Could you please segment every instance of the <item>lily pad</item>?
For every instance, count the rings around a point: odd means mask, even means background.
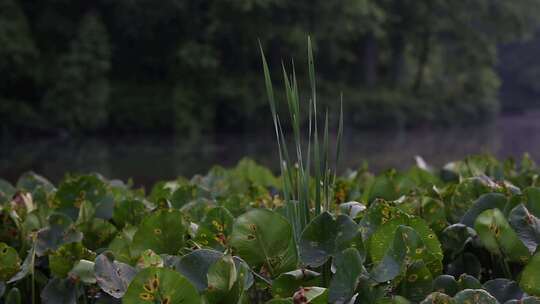
[[[230,240],[230,244],[234,249],[237,255],[244,259],[251,267],[260,267],[264,265],[272,275],[277,275],[282,272],[293,270],[296,265],[288,261],[287,257],[290,256],[291,246],[295,247],[293,243],[293,236],[291,226],[285,218],[277,213],[266,209],[256,209],[248,212],[237,218],[234,224]]]
[[[194,304],[201,303],[201,299],[195,287],[186,278],[176,271],[164,268],[155,268],[151,267],[143,270],[137,274],[130,284],[128,289],[123,299],[123,303],[138,304],[158,303],[175,304],[183,304],[192,303]]]
[[[160,210],[152,214],[144,219],[133,237],[133,244],[132,248],[135,255],[141,254],[144,250],[149,249],[153,250],[157,254],[167,254],[174,255],[179,253],[184,246],[186,229],[181,211],[169,209],[167,210]]]
[[[345,249],[351,247],[357,248],[364,255],[363,245],[358,226],[351,218],[345,215],[341,215],[334,219],[329,212],[324,212],[311,221],[302,233],[300,240],[300,256],[303,263],[312,267],[318,267],[325,263],[330,257],[335,255]]]
[[[95,261],[95,266],[94,270],[96,275],[96,279],[98,284],[103,291],[116,298],[121,298],[125,293],[131,281],[136,274],[136,270],[132,267],[123,263],[114,261],[114,258],[108,253],[103,253],[98,256]]]

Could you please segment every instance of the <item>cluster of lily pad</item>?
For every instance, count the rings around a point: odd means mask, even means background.
[[[404,173],[392,169],[376,176],[365,169],[349,171],[337,178],[332,187],[329,207],[311,219],[298,237],[286,216],[285,202],[280,194],[281,179],[249,159],[243,160],[233,169],[215,167],[206,174],[157,183],[148,193],[122,181],[108,179],[97,174],[67,176],[56,186],[36,173],[25,173],[14,185],[0,179],[0,303],[141,303],[209,303],[237,304],[250,303],[374,303],[540,303],[540,171],[527,156],[518,165],[510,160],[502,162],[488,156],[472,156],[437,169],[430,168],[422,161]],[[309,213],[315,214],[312,202]]]

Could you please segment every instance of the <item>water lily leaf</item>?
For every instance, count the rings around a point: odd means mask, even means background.
[[[47,304],[55,304],[59,303],[68,304],[76,304],[77,296],[77,289],[74,283],[70,279],[52,278],[47,284],[44,288],[41,293],[41,297],[42,303]]]
[[[352,218],[356,218],[359,214],[367,209],[365,205],[361,203],[354,201],[349,202],[343,203],[339,205],[340,210],[343,214],[347,215]]]
[[[458,285],[458,283],[453,276],[449,275],[440,275],[433,280],[433,290],[436,292],[443,293],[450,296],[454,296],[460,289]]]
[[[463,274],[458,279],[459,290],[472,289],[482,289],[483,287],[479,280],[471,275]]]
[[[421,304],[456,304],[455,300],[451,297],[443,293],[438,292],[434,292],[430,294],[424,299],[424,300],[419,303]]]
[[[37,244],[35,242],[32,247],[28,250],[28,253],[21,267],[19,272],[18,272],[13,276],[11,278],[7,283],[10,284],[18,281],[26,277],[34,267],[35,255],[35,249]]]
[[[443,249],[452,257],[462,252],[467,244],[471,242],[476,235],[476,231],[473,229],[463,224],[459,223],[458,224],[454,224],[447,227],[442,231],[439,238]]]
[[[140,200],[136,199],[128,199],[115,204],[113,212],[113,220],[117,227],[123,227],[127,224],[138,226],[147,213],[146,205]]]
[[[483,212],[489,209],[495,209],[504,210],[505,206],[507,202],[507,198],[503,194],[495,193],[488,193],[484,194],[477,199],[474,204],[465,214],[461,219],[461,223],[469,227],[474,227],[474,224],[478,216]]]
[[[101,248],[105,248],[112,241],[116,235],[117,231],[116,227],[108,221],[98,218],[93,218],[92,220],[78,226],[80,230],[83,234],[83,244],[88,248],[92,250],[96,250]]]
[[[96,175],[84,175],[70,178],[61,183],[55,195],[55,200],[59,212],[63,213],[69,216],[74,220],[77,218],[79,208],[83,201],[87,201],[91,202],[95,209],[95,216],[99,218],[107,220],[112,218],[114,206],[114,198],[106,183],[101,178]]]
[[[77,230],[72,220],[66,215],[58,213],[54,213],[49,216],[49,226],[38,231],[37,238],[37,245],[35,251],[38,256],[42,256],[49,250],[55,250],[60,246],[64,244],[79,242],[81,241],[83,237],[82,233]]]
[[[454,297],[456,304],[498,304],[498,301],[486,291],[482,289],[466,289],[457,293]]]
[[[119,233],[109,244],[107,250],[113,253],[117,261],[132,265],[136,264],[138,256],[133,254],[131,248],[132,239],[128,236],[123,233]]]
[[[395,231],[394,240],[387,250],[382,260],[374,266],[371,272],[371,277],[378,282],[388,282],[404,272],[406,264],[412,262],[412,256],[417,248],[424,248],[424,245],[419,235],[411,227],[400,225]]]
[[[480,274],[482,266],[478,258],[473,254],[469,252],[465,252],[465,253],[458,255],[456,259],[447,264],[447,274],[457,277],[461,276],[463,274],[468,274],[478,278]]]
[[[521,241],[513,229],[512,229],[502,213],[499,209],[490,209],[481,213],[477,218],[474,226],[483,245],[491,252],[499,255],[504,254],[505,257],[512,261],[517,262],[526,263],[530,256],[530,252]]]
[[[230,212],[225,208],[220,206],[210,209],[203,218],[203,219],[199,224],[195,238],[195,242],[218,250],[224,249],[227,245],[229,237],[232,231],[232,227],[234,222],[234,218]]]
[[[195,287],[186,278],[176,271],[164,268],[151,268],[145,269],[138,273],[129,285],[129,287],[123,299],[123,303],[138,304],[146,304],[158,301],[162,303],[174,304],[201,303],[201,299]]]
[[[355,292],[360,276],[366,273],[366,271],[363,265],[363,261],[361,256],[357,249],[353,248],[348,248],[341,253],[336,255],[334,265],[336,272],[330,283],[329,292],[329,301],[332,303],[337,302],[344,303],[352,298]]]
[[[189,184],[182,184],[171,194],[170,200],[172,207],[179,209],[197,198],[197,193],[199,188],[197,185]]]
[[[16,188],[11,185],[10,183],[3,179],[0,179],[0,205],[9,201],[13,196],[16,192]]]
[[[507,301],[516,299],[517,301],[523,297],[523,292],[517,283],[514,281],[502,278],[498,278],[493,280],[487,281],[483,286],[486,291],[487,291],[501,303],[503,303]]]
[[[454,189],[451,196],[448,200],[445,200],[445,204],[448,220],[452,223],[460,222],[460,221],[469,209],[482,194],[493,192],[493,189],[479,178],[474,177],[472,178],[467,178],[461,181]]]
[[[107,253],[100,254],[95,260],[95,266],[94,270],[96,275],[96,279],[98,284],[103,291],[116,298],[121,298],[127,290],[129,284],[137,272],[133,267],[123,263],[115,261],[111,254]]]
[[[285,218],[277,213],[266,209],[254,209],[238,217],[234,223],[230,241],[230,245],[234,248],[236,253],[247,262],[250,266],[255,267],[266,266],[271,275],[278,275],[279,273],[294,269],[285,269],[284,264],[291,249],[291,245],[295,247],[293,241],[292,228]],[[293,263],[287,263],[294,267]]]
[[[249,269],[244,264],[240,264],[240,268],[238,270],[231,255],[225,255],[217,261],[209,268],[207,276],[208,284],[206,295],[207,300],[211,303],[219,304],[236,303],[240,303],[243,296],[244,288],[245,276],[249,273]]]
[[[516,232],[518,236],[528,249],[531,254],[534,254],[540,242],[540,219],[535,216],[529,212],[527,208],[522,204],[521,204],[511,210],[509,217],[509,221],[511,226]]]
[[[392,244],[394,240],[394,236],[399,226],[404,225],[411,227],[420,238],[423,246],[422,248],[418,248],[417,259],[422,259],[433,274],[440,274],[442,271],[442,262],[443,256],[441,246],[435,234],[422,219],[415,217],[400,217],[387,222],[378,229],[371,237],[369,241],[369,251],[371,258],[374,263],[378,263],[382,261]]]
[[[164,262],[160,255],[158,255],[155,253],[150,249],[143,251],[138,260],[136,265],[138,269],[142,269],[150,267],[163,267],[164,263]]]
[[[294,303],[303,303],[320,304],[333,303],[329,301],[329,294],[328,289],[320,287],[302,287],[297,291],[296,291],[292,298]],[[337,303],[342,303],[340,302],[334,302]]]
[[[69,273],[68,276],[75,279],[87,284],[96,284],[97,281],[94,268],[96,267],[94,262],[83,259],[75,263],[75,264]]]
[[[43,189],[48,193],[53,191],[56,189],[52,183],[42,176],[30,171],[25,173],[21,175],[17,181],[16,186],[17,189],[22,190],[33,193],[39,189]]]
[[[160,210],[146,217],[141,223],[133,238],[132,250],[135,256],[147,249],[151,249],[158,254],[165,254],[176,255],[184,247],[186,230],[181,211],[169,209],[170,210]]]
[[[208,287],[207,274],[210,267],[222,257],[223,253],[217,251],[205,249],[200,249],[181,257],[179,261],[175,266],[175,270],[177,271],[187,278],[198,290],[202,292]]]
[[[536,253],[525,267],[521,274],[521,278],[519,284],[520,286],[527,294],[535,296],[540,296],[540,275],[539,277],[540,269],[540,253]]]
[[[393,219],[398,220],[407,216],[403,211],[390,205],[390,203],[385,201],[379,200],[375,200],[366,211],[366,213],[359,223],[363,241],[364,240],[368,240],[371,236],[374,233],[378,230],[380,226],[384,224]]]
[[[297,290],[302,286],[317,286],[320,278],[320,274],[316,272],[306,269],[299,269],[280,274],[277,278],[272,281],[272,293],[275,295],[283,298],[292,296],[296,290]]]
[[[525,204],[527,208],[532,214],[538,218],[540,218],[540,187],[528,187],[530,188],[526,188],[523,192],[525,199]]]
[[[431,229],[438,233],[447,227],[447,223],[446,214],[443,201],[438,200],[430,197],[426,197],[422,199],[421,207],[421,216],[428,224]]]
[[[211,266],[223,257],[223,253],[218,251],[206,249],[199,249],[181,257],[173,268],[184,276],[196,287],[200,293],[208,288],[208,281],[207,274]],[[237,269],[240,269],[242,264],[249,269],[249,267],[246,262],[237,257],[233,257],[234,262]],[[245,289],[250,288],[253,283],[253,277],[250,272],[245,279],[244,285]]]
[[[302,233],[300,240],[300,255],[302,262],[312,267],[318,267],[325,263],[331,256],[335,256],[337,253],[349,247],[354,247],[363,252],[363,245],[358,226],[350,217],[343,215],[338,216],[335,220],[329,212],[324,212],[311,221]]]
[[[15,275],[20,269],[20,265],[21,261],[18,254],[16,250],[4,243],[0,243],[0,281],[7,281]]]
[[[94,260],[96,255],[92,252],[87,249],[80,243],[72,243],[63,245],[58,249],[50,254],[49,255],[49,266],[52,273],[56,276],[60,278],[65,278],[73,267],[75,263],[82,259],[90,260]]]
[[[433,277],[429,269],[423,261],[418,261],[409,266],[406,271],[404,278],[400,285],[401,295],[410,300],[414,302],[418,302],[424,299],[433,289]]]

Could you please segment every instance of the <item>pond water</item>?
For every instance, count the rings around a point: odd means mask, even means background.
[[[171,136],[159,136],[151,135],[122,137],[118,138],[102,137],[58,139],[38,139],[4,140],[0,141],[0,177],[13,182],[25,171],[32,170],[56,182],[67,172],[79,173],[100,172],[106,177],[126,180],[130,177],[136,185],[149,186],[158,180],[174,178],[181,175],[188,177],[198,173],[204,173],[214,165],[232,166],[243,157],[250,157],[263,164],[269,166],[275,170],[278,163],[277,150],[273,134],[223,134],[191,139],[184,139]],[[440,129],[420,129],[400,131],[365,131],[346,129],[342,156],[341,169],[359,167],[364,161],[368,162],[371,169],[377,172],[392,167],[404,169],[414,164],[414,157],[420,154],[429,164],[440,166],[447,162],[461,158],[465,155],[479,153],[491,153],[501,158],[512,157],[518,158],[528,151],[536,161],[540,161],[540,111],[523,114],[502,116],[491,124],[471,127]]]

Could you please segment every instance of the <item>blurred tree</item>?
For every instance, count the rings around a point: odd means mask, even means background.
[[[25,124],[34,126],[36,105],[33,94],[34,79],[36,75],[35,65],[38,59],[39,53],[34,43],[26,17],[17,2],[13,0],[0,0],[0,117],[1,125],[5,127],[9,125],[20,125]]]
[[[45,108],[51,120],[43,120],[44,127],[81,131],[101,129],[128,131],[174,131],[185,133],[259,128],[270,124],[266,111],[257,40],[261,42],[270,61],[276,82],[281,78],[281,58],[285,56],[284,65],[289,66],[294,58],[301,87],[306,85],[306,35],[314,37],[321,102],[333,107],[340,91],[344,91],[348,120],[359,126],[413,126],[423,124],[453,124],[474,122],[492,117],[497,113],[499,102],[497,97],[500,81],[495,69],[498,60],[497,45],[527,38],[538,28],[540,8],[539,0],[506,1],[502,0],[295,0],[106,0],[84,1],[56,0],[0,0],[0,35],[1,69],[11,82],[3,81],[0,95],[14,102],[3,104],[4,109],[14,109],[20,105],[31,115]],[[9,126],[24,125],[16,116],[6,122]]]
[[[93,13],[88,13],[83,18],[80,25],[78,35],[72,42],[69,52],[63,55],[59,61],[53,86],[45,96],[43,107],[56,127],[71,131],[82,130],[95,130],[104,126],[107,118],[107,104],[109,96],[109,85],[107,74],[110,68],[110,50],[107,32],[99,17]]]

